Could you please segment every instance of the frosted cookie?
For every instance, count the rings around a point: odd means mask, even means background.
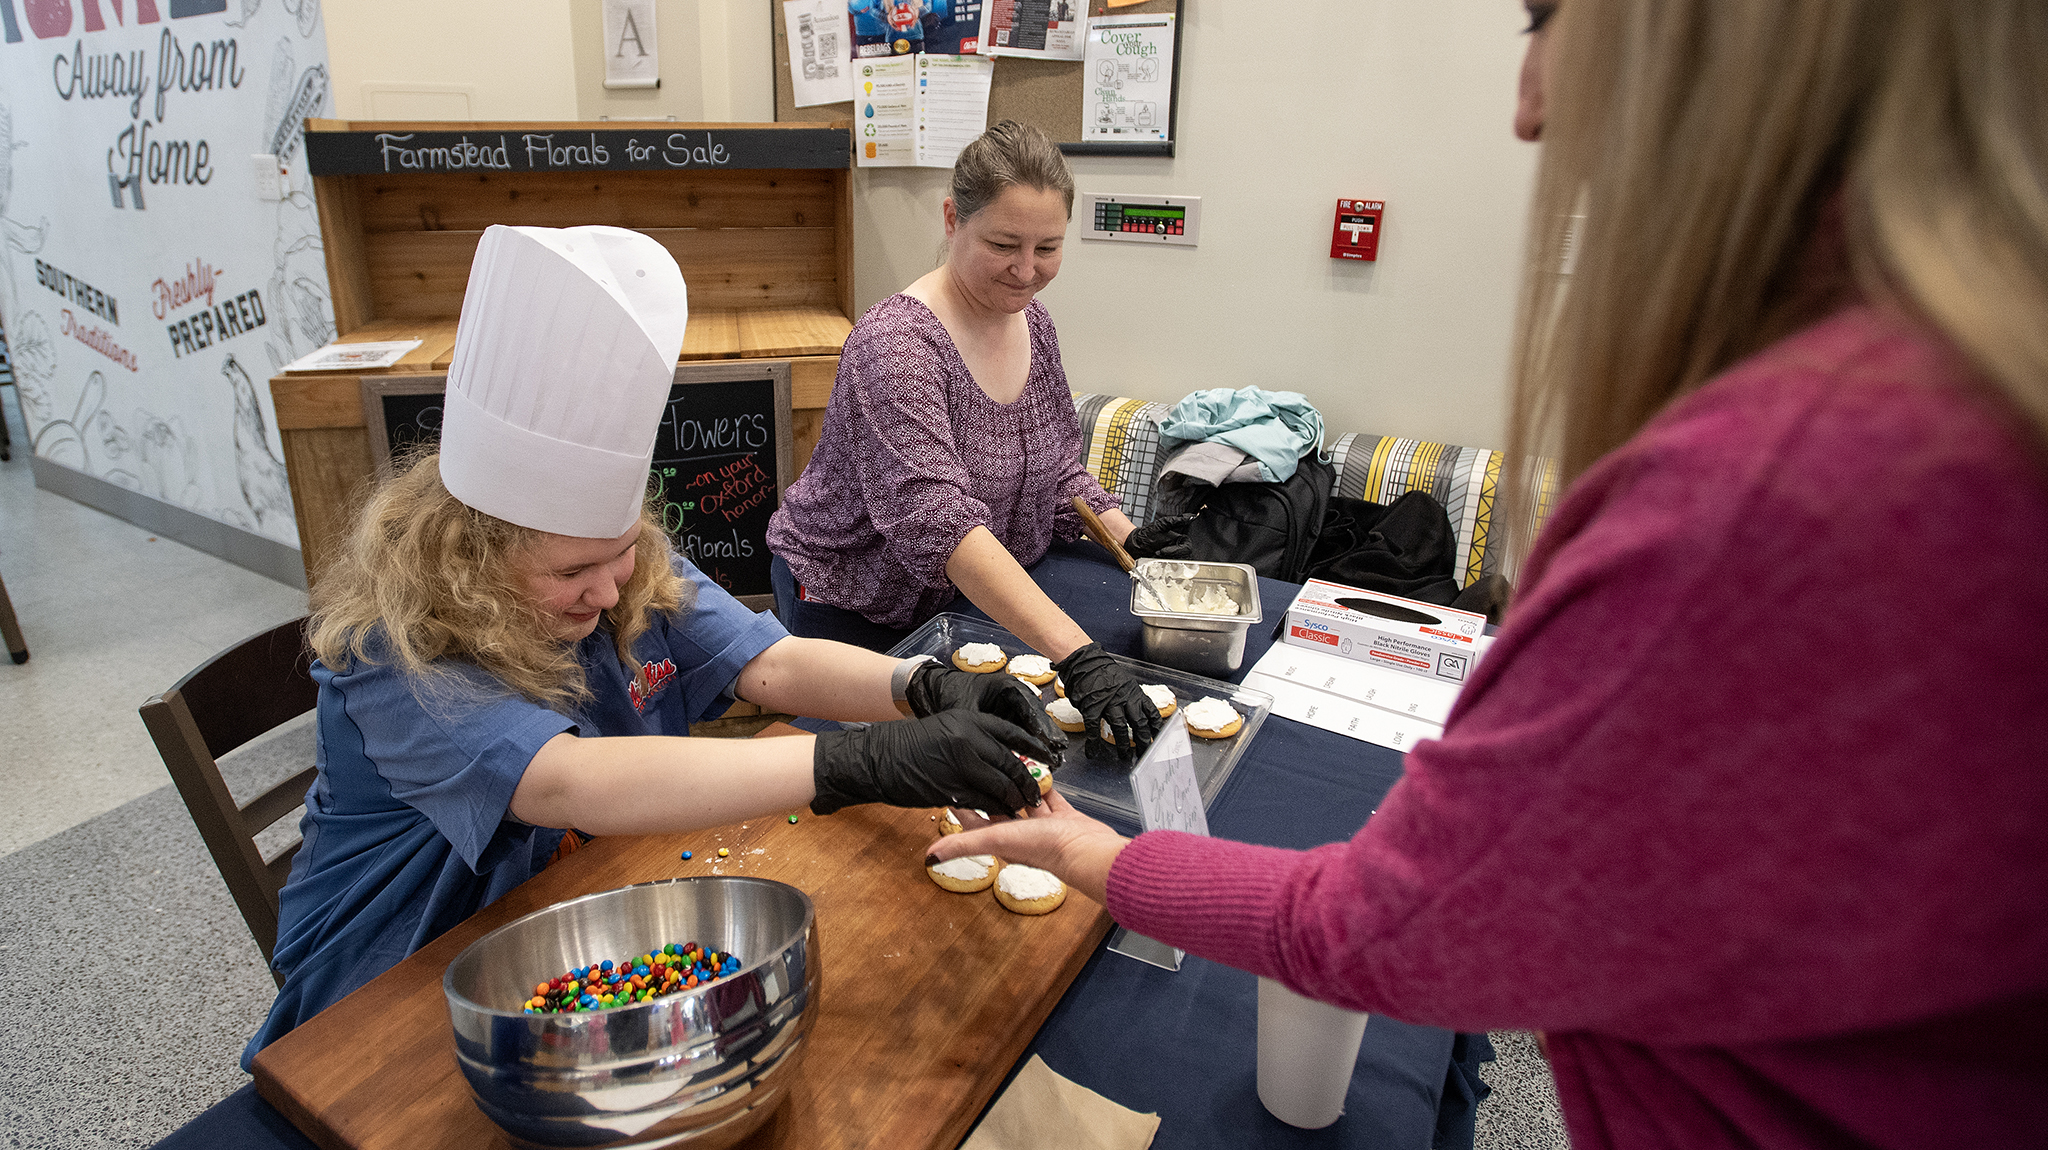
[[[1063,698],[1067,695],[1064,686],[1063,678],[1056,675],[1053,680],[1053,684],[1057,697]]]
[[[1047,706],[1047,713],[1061,730],[1071,733],[1082,733],[1085,729],[1085,719],[1081,712],[1069,701],[1062,697],[1054,700]]]
[[[960,821],[951,808],[945,808],[939,819],[939,829],[941,836],[945,836],[959,833],[964,829]]]
[[[1005,908],[1015,913],[1027,915],[1043,915],[1056,909],[1063,903],[1067,892],[1065,884],[1056,876],[1045,870],[1009,863],[998,868],[995,883],[995,897]]]
[[[1034,686],[1040,686],[1053,681],[1056,677],[1049,660],[1043,656],[1031,654],[1011,658],[1008,662],[1007,669],[1010,674]]]
[[[944,889],[958,893],[975,893],[989,888],[994,882],[999,865],[992,855],[974,855],[957,858],[926,867],[928,876],[938,885]]]
[[[1052,768],[1040,761],[1021,754],[1017,756],[1024,765],[1031,776],[1037,783],[1041,796],[1049,794],[1053,789]]]
[[[961,646],[953,654],[952,661],[958,669],[975,673],[988,673],[1003,670],[1008,660],[999,646],[987,643],[969,643]]]
[[[1184,715],[1189,732],[1199,737],[1211,739],[1221,739],[1233,736],[1241,730],[1244,718],[1227,703],[1213,697],[1205,697],[1187,706]]]
[[[1172,690],[1164,685],[1149,684],[1141,685],[1141,689],[1162,719],[1172,715],[1176,710],[1178,705]]]

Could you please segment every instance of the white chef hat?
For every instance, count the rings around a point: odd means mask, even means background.
[[[560,229],[497,225],[485,230],[472,264],[448,376],[441,433],[440,471],[445,486],[465,505],[516,524],[556,534],[587,538],[617,538],[637,521],[645,495],[655,436],[685,336],[688,312],[685,282],[672,256],[655,240],[639,232],[600,225]]]

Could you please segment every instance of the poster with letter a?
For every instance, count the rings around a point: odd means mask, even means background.
[[[332,114],[321,0],[156,0],[44,2],[0,1],[0,320],[9,343],[40,487],[73,472],[108,486],[80,481],[77,490],[108,492],[111,503],[151,499],[295,550],[297,535],[267,380],[278,368],[328,343],[335,335],[320,231],[304,164],[303,121]]]

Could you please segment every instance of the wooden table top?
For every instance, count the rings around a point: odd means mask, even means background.
[[[445,966],[476,938],[521,916],[570,897],[663,878],[720,873],[782,880],[810,894],[817,911],[822,983],[808,1053],[791,1085],[791,1098],[745,1147],[955,1147],[1112,924],[1105,910],[1075,893],[1053,914],[1029,918],[1004,911],[989,892],[966,896],[943,891],[925,875],[921,858],[937,832],[933,812],[864,805],[822,819],[802,810],[793,825],[785,813],[680,835],[600,838],[565,858],[258,1054],[254,1067],[257,1091],[316,1143],[330,1150],[507,1146],[504,1135],[479,1112],[455,1061],[451,1026],[441,985]]]

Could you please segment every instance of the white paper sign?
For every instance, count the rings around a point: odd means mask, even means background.
[[[654,0],[603,0],[603,18],[605,42],[605,78],[602,85],[608,89],[641,89],[659,87],[659,51],[656,26],[656,5]]]
[[[1161,142],[1169,140],[1173,66],[1174,14],[1096,17],[1089,23],[1086,43],[1083,136],[1084,141]]]
[[[283,372],[342,370],[362,370],[392,366],[424,341],[416,340],[330,344],[284,366]]]
[[[844,0],[783,0],[794,106],[803,107],[842,102],[853,96],[849,18]]]
[[[1171,715],[1129,776],[1143,830],[1174,830],[1205,836],[1209,833],[1199,784],[1194,768],[1192,743],[1182,714]],[[1186,952],[1119,927],[1110,941],[1108,949],[1167,970],[1179,970]]]
[[[1199,783],[1195,771],[1191,737],[1179,712],[1169,717],[1150,747],[1130,773],[1130,780],[1144,830],[1175,830],[1205,836],[1209,833]]]

